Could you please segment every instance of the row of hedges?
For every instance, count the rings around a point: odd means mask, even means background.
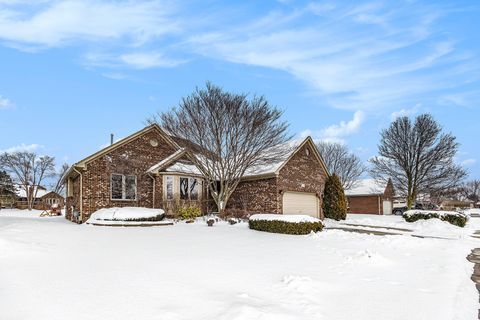
[[[249,228],[254,230],[263,231],[274,233],[290,234],[295,235],[302,235],[320,231],[323,229],[323,225],[320,221],[316,222],[290,222],[275,220],[249,220]]]
[[[460,227],[464,227],[468,221],[468,217],[465,215],[454,213],[450,214],[446,213],[438,213],[429,211],[427,212],[416,211],[410,214],[408,211],[402,215],[406,222],[414,222],[420,220],[426,220],[430,219],[435,218],[448,222],[453,225]]]

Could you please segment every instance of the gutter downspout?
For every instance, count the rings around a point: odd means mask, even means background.
[[[79,174],[80,178],[80,197],[79,201],[80,211],[80,220],[82,224],[83,222],[83,177],[81,172],[79,171],[74,167],[73,166],[73,170]]]
[[[156,180],[154,176],[152,176],[148,171],[147,175],[151,178],[152,178],[153,182],[152,199],[152,208],[155,209],[155,198],[156,184]]]

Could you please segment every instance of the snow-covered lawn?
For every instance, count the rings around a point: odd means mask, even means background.
[[[465,258],[471,248],[480,247],[480,240],[471,238],[465,229],[452,240],[415,238],[407,234],[395,236],[378,236],[331,230],[305,236],[290,236],[249,230],[246,223],[231,225],[217,222],[212,228],[200,223],[144,228],[99,227],[73,224],[62,217],[39,218],[26,213],[1,210],[0,215],[0,319],[64,320],[109,319],[221,319],[280,319],[369,319],[473,319],[477,316],[478,295],[470,278],[472,266]],[[402,217],[352,216],[345,221],[359,224],[413,226],[395,219]],[[480,224],[472,218],[467,227],[471,233]],[[425,221],[426,225],[415,227],[418,233],[436,225]],[[326,221],[327,226],[337,222]]]

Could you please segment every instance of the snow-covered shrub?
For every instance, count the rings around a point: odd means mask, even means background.
[[[323,225],[320,220],[309,216],[301,215],[291,215],[269,214],[255,214],[249,218],[249,228],[255,230],[276,233],[300,235],[298,234],[308,234],[311,232],[317,232],[323,230]]]
[[[106,208],[100,209],[91,214],[90,219],[86,222],[101,221],[130,221],[134,222],[151,221],[161,221],[165,216],[164,210],[160,209],[154,209],[138,207],[123,207],[121,208],[115,207],[111,208]]]
[[[179,217],[184,220],[191,220],[201,216],[201,210],[199,207],[195,206],[187,206],[189,207],[185,207],[179,208],[178,213]]]
[[[408,222],[414,222],[420,220],[426,220],[430,219],[435,218],[448,222],[453,225],[461,227],[465,226],[468,219],[467,215],[458,212],[448,211],[437,211],[415,210],[408,210],[403,214],[403,218]]]
[[[347,212],[347,202],[343,187],[338,176],[335,174],[333,174],[326,180],[323,198],[323,210],[325,217],[337,220],[345,220]]]

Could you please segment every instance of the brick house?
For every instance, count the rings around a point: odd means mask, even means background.
[[[66,174],[63,181],[66,185],[66,218],[78,222],[85,222],[92,213],[100,208],[129,206],[155,208],[163,208],[167,213],[174,213],[178,207],[193,204],[199,206],[204,213],[215,209],[202,173],[190,160],[186,151],[189,142],[167,135],[158,125],[151,125],[113,144],[74,164]],[[285,156],[276,163],[264,168],[254,168],[246,174],[229,201],[229,207],[240,207],[252,212],[308,214],[322,218],[321,205],[324,182],[328,172],[319,153],[310,137],[294,146]]]
[[[52,204],[56,204],[60,207],[63,207],[65,201],[64,197],[57,193],[53,191],[48,191],[44,186],[38,186],[36,192],[36,197],[33,202],[33,208],[39,210],[43,210],[51,208]],[[25,191],[22,187],[18,187],[16,193],[15,207],[19,209],[24,209],[28,208],[27,196]]]
[[[357,182],[357,184],[352,188],[345,191],[347,197],[348,207],[348,213],[357,214],[375,214],[379,215],[386,214],[392,214],[394,193],[393,183],[390,179],[386,182],[380,181],[373,179],[365,179]]]

